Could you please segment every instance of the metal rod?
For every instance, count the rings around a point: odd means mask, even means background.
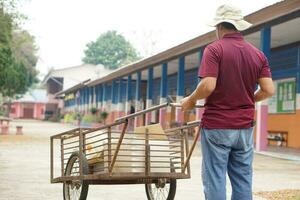
[[[185,172],[185,170],[189,162],[193,152],[198,140],[199,140],[200,132],[200,128],[199,128],[196,135],[191,148],[188,155],[184,165],[184,168],[183,168]]]
[[[106,134],[107,134],[107,132],[103,132],[92,136],[86,137],[86,140],[88,140],[96,137],[99,136]]]
[[[63,139],[62,138],[60,139],[61,143],[61,176],[64,176],[64,152],[63,143]]]
[[[188,133],[187,132],[184,134],[185,138],[185,143],[186,155],[188,158],[189,152],[189,144],[188,137]],[[190,167],[190,162],[188,162],[187,168],[187,172],[190,177],[191,172]],[[185,173],[185,170],[182,172]]]
[[[53,170],[54,166],[53,159],[54,161],[53,156],[54,156],[53,153],[53,142],[54,138],[51,138],[50,141],[50,170],[51,168],[50,173],[50,179],[52,183],[54,177]]]
[[[109,138],[105,138],[91,142],[86,143],[86,145],[92,144],[96,143],[101,142],[108,139]]]
[[[170,106],[177,107],[182,107],[181,103],[170,103]],[[194,108],[203,108],[204,106],[205,105],[197,104],[196,104]]]
[[[150,152],[149,137],[149,132],[148,128],[146,128],[145,133],[145,166],[146,164],[145,169],[145,174],[147,177],[150,173]]]
[[[151,107],[147,109],[133,113],[134,114],[129,114],[129,115],[122,117],[116,119],[115,122],[117,122],[128,119],[133,118],[137,116],[142,115],[149,112],[153,111],[158,110],[161,108],[166,107],[170,104],[168,103],[163,103],[163,104]]]
[[[79,163],[80,171],[79,169],[80,175],[81,177],[83,174],[83,135],[81,130],[80,129],[79,136]]]
[[[122,143],[125,133],[126,129],[127,129],[128,121],[129,120],[126,120],[121,134],[119,139],[118,144],[114,153],[114,155],[112,159],[112,162],[109,169],[110,174],[112,171],[117,158],[118,152],[119,154],[120,147]]]
[[[114,122],[114,123],[102,126],[103,127],[95,128],[91,128],[87,130],[84,134],[88,134],[88,133],[97,131],[110,128],[114,126],[115,126],[119,125],[123,123],[126,123],[126,119],[122,120],[119,120]]]
[[[67,135],[69,133],[73,133],[79,130],[79,128],[76,128],[71,130],[55,135],[51,136],[51,138],[55,139],[59,138],[64,135]]]
[[[180,130],[181,144],[181,163],[182,171],[180,172],[184,173],[184,167],[183,169],[184,163],[184,140],[183,133],[184,135],[183,130],[183,129]]]
[[[108,166],[112,165],[111,164],[111,127],[109,127],[108,130]],[[111,176],[111,171],[109,171],[109,172]]]

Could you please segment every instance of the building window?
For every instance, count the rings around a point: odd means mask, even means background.
[[[11,111],[10,111],[13,115],[16,111],[16,109],[15,108],[11,108]]]

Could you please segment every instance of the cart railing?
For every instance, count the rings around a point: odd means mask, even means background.
[[[151,132],[150,128],[145,127],[144,131],[128,131],[127,128],[129,120],[140,115],[169,106],[178,106],[175,104],[166,103],[119,118],[114,123],[97,128],[77,128],[51,137],[51,147],[50,151],[51,161],[51,182],[57,182],[68,181],[76,179],[94,179],[102,174],[107,174],[112,177],[118,175],[133,174],[143,175],[143,177],[151,177],[151,175],[166,174],[170,176],[178,174],[184,174],[190,177],[190,167],[189,162],[199,136],[199,128],[196,134],[195,139],[190,149],[189,145],[187,129],[194,128],[199,125],[199,121],[190,122],[182,126],[166,130],[163,133]],[[70,176],[65,176],[65,171],[69,157],[75,152],[79,152],[78,171]],[[83,174],[84,161],[88,163],[89,169],[89,174]],[[61,169],[55,174],[56,168]],[[121,130],[114,129],[121,126]],[[55,147],[59,148],[55,152]]]

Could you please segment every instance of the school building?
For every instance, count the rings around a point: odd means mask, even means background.
[[[193,91],[198,83],[198,69],[204,47],[216,39],[215,32],[212,31],[155,55],[120,68],[100,78],[82,83],[57,94],[64,95],[64,112],[89,112],[90,108],[95,107],[102,111],[106,110],[109,114],[108,123],[119,117],[132,111],[132,105],[136,111],[166,102],[168,97],[178,101]],[[257,111],[256,117],[257,121],[256,130],[256,149],[265,150],[270,133],[283,138],[287,147],[300,148],[300,56],[300,0],[286,0],[262,9],[245,17],[246,20],[254,24],[251,28],[243,32],[246,39],[264,52],[269,60],[276,89],[276,93],[273,98],[265,102],[258,103],[256,107]],[[171,126],[173,122],[191,121],[197,119],[201,119],[202,109],[183,114],[179,109],[173,109],[162,109],[158,112],[151,113],[142,118],[135,121],[135,126],[159,121],[163,126]]]

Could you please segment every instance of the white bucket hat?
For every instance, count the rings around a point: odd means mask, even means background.
[[[214,27],[223,22],[227,22],[232,24],[238,29],[236,30],[242,31],[247,29],[252,26],[252,24],[244,20],[244,18],[241,10],[231,5],[222,5],[217,9],[215,18],[214,19],[212,22],[208,23],[208,25]]]

